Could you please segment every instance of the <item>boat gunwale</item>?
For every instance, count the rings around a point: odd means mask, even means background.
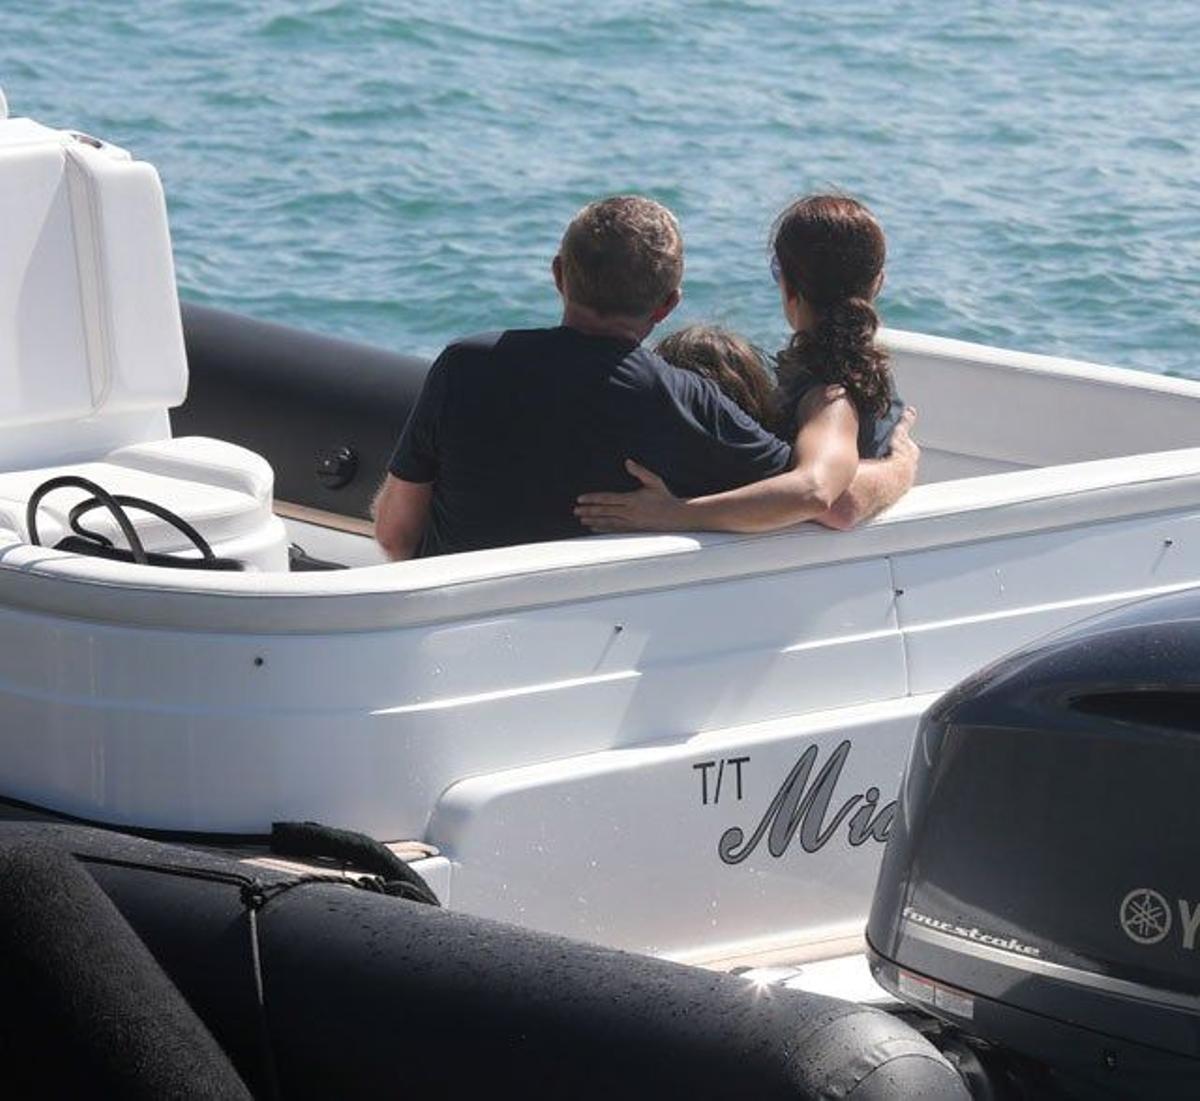
[[[395,629],[698,584],[716,583],[931,549],[1200,508],[1200,447],[1009,472],[918,486],[893,509],[852,532],[832,532],[809,524],[766,535],[654,535],[593,537],[319,573],[243,573],[176,571],[83,557],[17,543],[0,546],[0,603],[12,609],[125,626],[250,634],[333,634]]]
[[[1109,388],[1129,389],[1196,398],[1200,395],[1200,383],[1195,379],[1036,353],[1006,349],[968,341],[899,329],[881,328],[878,338],[891,354],[917,356],[1049,378],[1059,378],[1095,384]]]

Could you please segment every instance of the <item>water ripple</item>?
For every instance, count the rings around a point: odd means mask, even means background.
[[[893,0],[783,5],[763,0],[612,0],[601,8],[552,0],[481,0],[455,7],[380,0],[131,0],[120,6],[53,0],[7,2],[0,71],[14,111],[103,134],[157,164],[167,185],[182,289],[192,298],[426,354],[459,332],[554,320],[556,303],[547,268],[567,217],[589,197],[617,190],[644,190],[677,208],[688,239],[688,276],[678,321],[717,317],[769,347],[782,338],[776,293],[767,276],[763,250],[772,216],[793,194],[834,185],[862,196],[876,208],[889,232],[890,268],[882,309],[892,325],[1199,376],[1200,148],[1200,71],[1192,58],[1200,22],[1193,0],[1154,0],[1142,5],[1064,5],[1047,0],[969,0],[954,6]]]

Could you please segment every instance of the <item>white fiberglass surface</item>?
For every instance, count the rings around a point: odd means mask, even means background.
[[[455,907],[525,925],[675,958],[718,957],[762,938],[835,940],[861,931],[915,721],[930,699],[900,699],[679,738],[670,742],[586,755],[464,779],[444,792],[429,826],[428,840],[453,857]]]
[[[12,471],[96,458],[118,446],[169,436],[166,412],[186,395],[187,371],[163,190],[155,169],[111,145],[98,146],[20,119],[0,122],[0,222],[4,227],[0,263],[0,427],[0,470]]]
[[[4,184],[0,191],[0,217],[5,227],[0,259],[0,424],[5,427],[82,417],[92,414],[96,398],[88,369],[83,315],[78,288],[76,249],[62,149],[48,145],[7,150],[0,161]]]
[[[290,541],[302,548],[305,553],[314,558],[337,563],[350,568],[385,564],[387,560],[382,550],[371,536],[344,531],[318,524],[287,518],[284,522]]]
[[[1061,465],[1200,445],[1200,383],[1050,357],[1030,355],[910,333],[891,332],[886,335],[899,392],[919,412],[915,435],[923,449],[920,482],[927,483],[1030,468]]]
[[[564,578],[534,574],[514,589],[512,578],[404,592],[298,600],[191,594],[175,625],[126,614],[135,592],[110,586],[75,586],[75,615],[20,607],[28,588],[68,583],[0,569],[7,590],[0,622],[0,692],[8,721],[0,749],[9,791],[36,802],[39,788],[73,813],[179,828],[252,830],[273,817],[326,817],[385,837],[420,836],[437,799],[456,779],[570,756],[679,740],[740,725],[941,690],[979,664],[1115,601],[1198,582],[1196,503],[1190,508],[938,547],[911,547],[843,562],[797,562],[793,535],[782,540],[774,570],[755,576],[688,576],[703,550],[649,561],[653,588],[629,589],[629,562],[614,563],[613,585],[594,584],[587,569],[566,570]],[[208,603],[239,618],[235,629],[196,625]],[[105,624],[78,613],[95,610],[94,589],[114,599],[114,617]],[[360,628],[332,627],[348,599]],[[735,543],[713,547],[738,559],[746,548]],[[156,593],[152,611],[162,618],[166,601]]]

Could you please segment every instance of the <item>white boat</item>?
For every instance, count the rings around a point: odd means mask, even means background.
[[[276,819],[314,819],[429,848],[414,864],[449,908],[683,961],[718,966],[843,955],[859,947],[898,783],[919,715],[961,676],[1028,640],[1129,599],[1200,585],[1200,383],[900,332],[887,333],[901,393],[920,410],[921,484],[884,516],[846,535],[806,525],[772,535],[595,537],[386,565],[361,522],[275,500],[273,469],[264,458],[221,438],[172,437],[168,411],[186,400],[188,372],[162,188],[152,167],[105,143],[16,118],[0,124],[0,530],[0,796],[10,802],[122,828],[202,835],[264,835]],[[219,556],[244,563],[242,572],[160,568],[55,549],[83,492],[65,489],[46,497],[38,512],[41,546],[31,545],[26,510],[36,486],[68,473],[165,506],[195,526]],[[196,556],[188,541],[156,517],[130,512],[148,551]],[[290,543],[352,568],[321,572],[289,571]],[[95,513],[87,525],[112,537],[117,525]]]

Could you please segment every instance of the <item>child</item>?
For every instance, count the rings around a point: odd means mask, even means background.
[[[774,385],[761,356],[748,342],[733,332],[715,326],[693,325],[665,337],[655,348],[656,353],[675,367],[691,371],[710,379],[751,417],[765,425],[771,425],[775,402]]]

